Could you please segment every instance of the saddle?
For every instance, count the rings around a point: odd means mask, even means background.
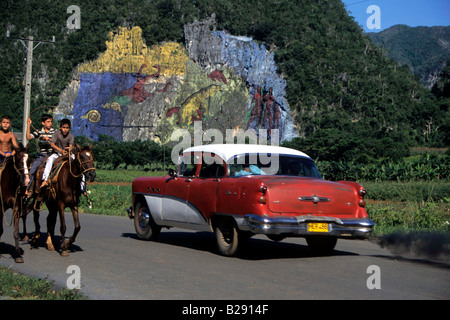
[[[50,184],[44,189],[48,189],[43,193],[40,187],[45,166],[48,159],[48,155],[39,166],[35,173],[35,176],[31,185],[30,189],[32,193],[37,195],[34,204],[33,208],[37,211],[43,211],[43,197],[50,194],[49,192],[54,193],[54,188],[57,183],[58,176],[62,167],[64,163],[68,161],[68,156],[61,156],[56,159],[55,160],[49,175]]]

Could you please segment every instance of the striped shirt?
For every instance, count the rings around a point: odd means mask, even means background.
[[[38,147],[39,153],[45,154],[47,155],[53,153],[53,150],[50,145],[50,142],[54,133],[56,132],[56,129],[51,128],[48,133],[43,129],[45,128],[41,128],[41,130],[37,131],[35,131],[31,134],[33,137],[38,139]],[[48,141],[43,138],[46,137],[49,139]]]

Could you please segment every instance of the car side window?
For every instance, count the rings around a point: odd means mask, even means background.
[[[225,176],[225,167],[222,160],[218,157],[213,154],[208,154],[204,153],[202,157],[202,163],[200,172],[199,176],[204,178],[215,177],[221,177]]]
[[[179,176],[191,177],[195,176],[197,166],[199,157],[198,155],[190,154],[186,154],[188,155],[184,155],[181,157],[181,161],[179,169]]]

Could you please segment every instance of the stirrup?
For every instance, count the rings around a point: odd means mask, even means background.
[[[42,195],[38,195],[35,199],[33,206],[33,209],[40,212],[41,211],[45,208],[44,207],[43,196]],[[36,206],[38,204],[40,205],[38,209]]]

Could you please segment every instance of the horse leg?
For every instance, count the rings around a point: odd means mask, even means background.
[[[27,214],[23,214],[22,216],[23,228],[23,236],[22,241],[27,242],[29,241],[26,225]]]
[[[15,241],[15,262],[18,263],[23,263],[24,261],[21,254],[21,250],[19,245],[19,241],[20,237],[19,234],[20,218],[19,209],[16,205],[13,211],[14,225],[14,230],[13,234]]]
[[[73,234],[66,242],[66,248],[67,248],[72,244],[75,242],[76,237],[79,232],[81,228],[79,218],[78,211],[78,207],[76,206],[72,206],[71,209],[73,217],[74,223],[74,230]]]
[[[22,241],[26,242],[30,241],[29,240],[26,223],[28,212],[26,206],[25,202],[24,204],[24,200],[21,196],[19,199],[21,202],[19,206],[20,210],[20,216],[22,217],[23,231],[22,237]]]
[[[0,210],[0,239],[3,233],[3,219],[4,213],[5,212],[1,211],[1,207]]]
[[[1,206],[0,209],[0,239],[3,233],[3,221],[4,211],[3,213]],[[1,251],[0,253],[0,258],[1,256]],[[0,195],[1,197],[1,193]]]
[[[48,207],[49,211],[49,213],[47,217],[47,238],[46,242],[47,248],[50,251],[55,251],[54,245],[53,244],[54,234],[57,216],[57,212],[54,207]]]
[[[60,220],[60,224],[61,244],[61,256],[69,256],[68,251],[65,239],[66,225],[65,221],[64,210],[65,204],[61,201],[59,201],[58,204],[58,208]]]
[[[35,226],[35,230],[31,240],[32,245],[36,247],[40,237],[40,225],[39,221],[40,213],[39,211],[33,210],[33,218]]]

